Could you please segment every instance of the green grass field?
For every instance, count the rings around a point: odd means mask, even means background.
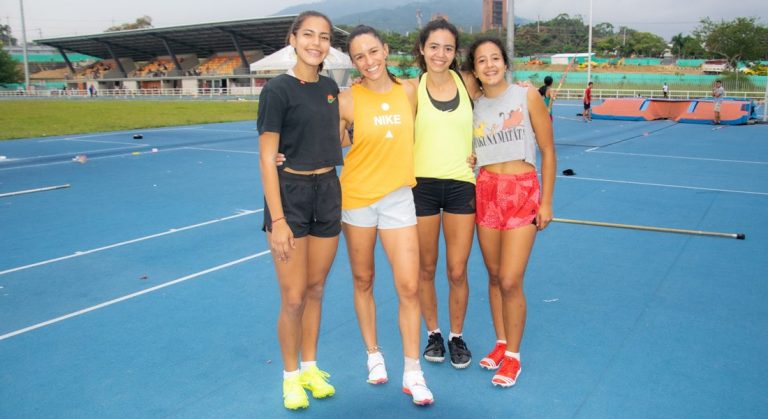
[[[123,130],[208,123],[255,120],[258,106],[256,101],[150,101],[100,100],[0,100],[0,140]]]

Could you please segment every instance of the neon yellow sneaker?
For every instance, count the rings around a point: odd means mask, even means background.
[[[308,398],[304,389],[301,383],[300,377],[298,376],[292,378],[284,379],[283,384],[283,396],[285,408],[292,410],[303,409],[309,406]]]
[[[304,389],[311,391],[313,398],[323,398],[333,396],[335,393],[335,388],[326,381],[330,376],[330,374],[321,370],[316,366],[312,366],[301,372],[300,381]]]

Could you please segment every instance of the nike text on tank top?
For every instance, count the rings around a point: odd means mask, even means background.
[[[527,88],[511,84],[500,96],[493,98],[482,97],[475,102],[473,130],[473,149],[477,157],[477,165],[481,167],[491,164],[517,160],[523,160],[536,167],[536,138],[530,121],[527,98]]]
[[[472,151],[472,106],[468,95],[459,75],[450,70],[459,92],[460,100],[458,108],[450,112],[444,112],[437,109],[431,102],[427,92],[427,81],[430,73],[425,73],[419,82],[418,91],[418,107],[415,125],[415,172],[417,177],[445,179],[450,179],[475,183],[474,173],[465,161]]]
[[[342,208],[346,210],[365,207],[371,205],[390,193],[404,186],[411,187],[415,185],[413,152],[414,140],[414,121],[412,109],[403,85],[394,84],[389,92],[385,93],[374,92],[360,85],[352,85],[351,92],[354,104],[354,141],[346,156],[340,179],[342,190]]]

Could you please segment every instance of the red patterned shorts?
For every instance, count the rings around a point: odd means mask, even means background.
[[[491,173],[481,168],[476,183],[476,221],[479,226],[501,230],[508,230],[532,224],[538,212],[540,204],[540,187],[536,171],[512,175]]]

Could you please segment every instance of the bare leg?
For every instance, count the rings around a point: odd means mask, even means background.
[[[478,240],[480,245],[488,275],[488,286],[489,300],[492,320],[497,340],[506,340],[502,311],[501,292],[499,278],[501,255],[501,231],[499,230],[478,226]]]
[[[377,229],[373,227],[357,227],[344,223],[343,226],[353,278],[354,296],[354,305],[364,343],[367,349],[378,347],[376,324],[376,308],[373,291],[375,268],[374,257]]]
[[[447,274],[449,285],[449,297],[450,331],[457,333],[462,333],[468,304],[469,290],[467,279],[467,263],[472,245],[474,232],[475,220],[475,214],[459,214],[443,213],[443,231],[446,243]]]
[[[421,315],[420,310],[418,289],[419,285],[419,250],[418,231],[416,226],[404,227],[404,228],[380,230],[381,240],[392,268],[396,288],[399,300],[399,320],[404,356],[409,358],[418,359],[420,354],[419,343],[420,319]]]
[[[434,330],[438,328],[437,304],[436,298],[435,279],[435,274],[438,255],[438,243],[440,228],[440,215],[417,217],[418,222],[417,226],[418,232],[419,254],[419,296],[421,312],[428,330]]]
[[[507,341],[507,350],[513,352],[519,352],[526,319],[526,302],[523,287],[524,274],[533,245],[536,232],[536,226],[530,225],[502,232],[502,241],[499,277],[502,302],[503,319]]]
[[[306,238],[300,238],[295,240],[296,248],[292,250],[291,255],[287,262],[278,260],[274,252],[272,256],[281,292],[281,303],[277,327],[285,371],[298,371],[298,359],[302,343],[302,316],[304,312],[307,289],[307,268],[306,264],[307,242]],[[272,234],[268,233],[268,243]]]
[[[317,346],[321,317],[322,300],[325,282],[338,248],[338,236],[331,238],[324,238],[308,236],[307,241],[306,265],[307,269],[307,289],[304,312],[302,319],[302,332],[301,357],[302,361],[317,361]]]

